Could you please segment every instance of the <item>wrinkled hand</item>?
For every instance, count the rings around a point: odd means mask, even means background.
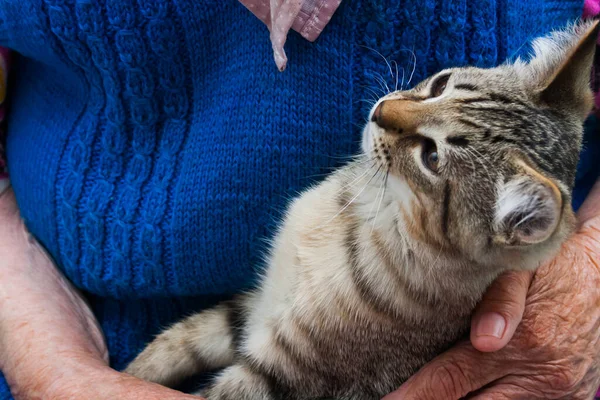
[[[204,400],[199,397],[184,394],[153,383],[146,382],[132,376],[114,371],[107,367],[103,366],[98,368],[89,368],[62,380],[52,389],[45,392],[41,398],[45,399],[78,400],[83,399],[106,400],[136,400],[140,399],[147,400]]]
[[[0,364],[15,400],[53,399],[60,400],[82,399],[105,400],[149,400],[178,399],[203,400],[198,397],[189,396],[115,371],[108,367],[108,353],[100,327],[85,300],[56,268],[44,250],[28,233],[20,218],[13,192],[9,189],[0,195]]]
[[[413,399],[457,400],[464,397],[477,400],[534,399],[592,399],[600,381],[600,183],[597,183],[579,213],[580,225],[575,235],[567,241],[556,258],[538,270],[533,277],[526,273],[510,273],[501,277],[493,284],[473,317],[471,342],[461,343],[435,359],[424,367],[395,393],[386,396],[384,400]]]

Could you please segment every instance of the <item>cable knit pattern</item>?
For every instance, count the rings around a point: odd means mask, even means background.
[[[0,43],[21,53],[12,95],[7,142],[8,166],[21,211],[30,230],[46,247],[64,273],[89,296],[106,336],[113,366],[122,368],[162,326],[253,284],[260,267],[262,252],[289,198],[341,162],[337,157],[350,155],[357,150],[363,124],[371,104],[386,86],[395,87],[396,75],[407,86],[444,67],[472,63],[487,67],[526,50],[525,41],[581,15],[581,0],[531,0],[525,12],[519,10],[523,3],[506,0],[368,0],[343,1],[317,42],[310,43],[294,32],[289,36],[285,50],[294,60],[282,74],[273,67],[267,28],[237,1],[171,0],[0,0]],[[380,54],[392,61],[389,68]]]
[[[119,297],[127,296],[131,289],[147,290],[149,296],[156,287],[164,294],[164,287],[177,286],[172,273],[162,268],[165,244],[161,239],[161,225],[169,208],[169,184],[178,164],[178,155],[187,136],[189,125],[189,76],[185,70],[185,51],[180,49],[177,17],[173,13],[173,3],[148,1],[108,1],[104,9],[90,2],[77,2],[70,8],[64,0],[47,0],[46,4],[53,32],[70,61],[83,71],[90,92],[86,110],[62,156],[57,182],[57,234],[61,259],[66,270],[73,271],[75,282],[93,292]],[[121,132],[126,125],[127,136]]]

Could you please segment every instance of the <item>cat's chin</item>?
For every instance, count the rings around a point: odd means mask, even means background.
[[[374,134],[372,123],[367,123],[367,124],[363,130],[362,139],[362,145],[361,147],[364,154],[367,155],[371,154],[373,150]]]

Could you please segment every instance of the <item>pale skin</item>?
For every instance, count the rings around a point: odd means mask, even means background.
[[[499,278],[490,289],[473,317],[471,341],[456,346],[427,365],[396,392],[385,399],[459,399],[471,393],[468,398],[479,399],[590,399],[600,382],[600,268],[597,263],[600,258],[600,183],[596,185],[579,214],[580,226],[577,233],[564,245],[560,254],[550,263],[540,268],[536,274],[511,273]],[[199,399],[114,371],[108,366],[106,347],[98,325],[86,303],[54,266],[45,253],[27,233],[20,219],[13,193],[9,190],[0,196],[0,281],[7,284],[0,285],[0,368],[5,375],[17,400],[58,398],[63,399]],[[506,321],[505,326],[496,326],[497,321]]]
[[[170,400],[199,399],[112,370],[108,365],[108,353],[99,327],[87,304],[55,267],[47,255],[28,234],[21,221],[11,189],[0,195],[0,283],[0,340],[0,366],[17,400],[51,399],[121,399]]]

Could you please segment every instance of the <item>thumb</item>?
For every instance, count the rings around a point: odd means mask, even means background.
[[[494,353],[482,354],[467,343],[463,342],[443,353],[427,364],[407,381],[396,391],[383,398],[383,400],[451,400],[462,399],[469,394],[505,376],[507,364]]]
[[[509,271],[498,277],[487,290],[482,300],[478,306],[472,318],[470,339],[473,347],[482,352],[492,352],[500,350],[509,342],[522,318],[527,294],[534,273],[527,271]]]

